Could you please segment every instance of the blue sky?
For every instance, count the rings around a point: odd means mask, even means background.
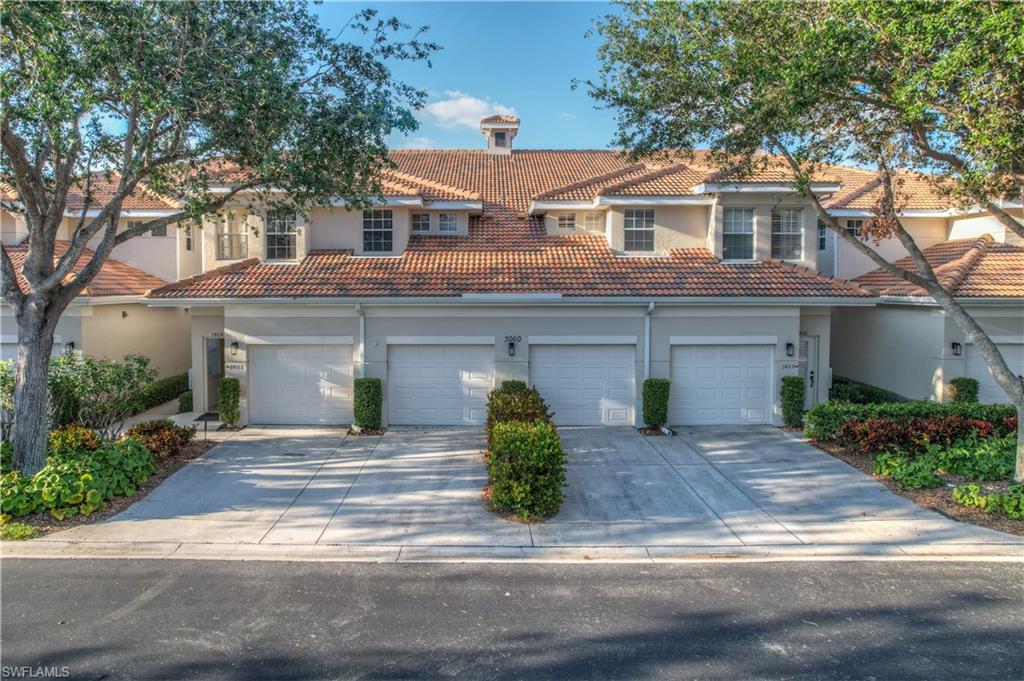
[[[477,126],[479,119],[492,113],[513,113],[523,120],[515,144],[517,148],[608,148],[615,128],[611,112],[594,110],[594,103],[583,90],[571,90],[572,79],[584,80],[597,75],[597,37],[584,37],[593,20],[614,9],[606,3],[572,2],[475,2],[363,3],[329,2],[315,8],[325,27],[341,27],[356,11],[364,7],[376,8],[382,16],[395,16],[411,26],[429,25],[428,38],[444,46],[432,59],[432,69],[421,63],[395,65],[396,77],[429,91],[428,106],[417,115],[422,127],[410,138],[397,137],[389,141],[394,148],[482,148],[484,141]]]

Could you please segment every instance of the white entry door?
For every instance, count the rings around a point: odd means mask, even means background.
[[[671,348],[669,419],[672,425],[735,425],[768,424],[771,419],[771,387],[772,345],[682,345]]]
[[[635,396],[634,346],[628,345],[531,345],[530,350],[530,382],[554,410],[554,421],[559,425],[633,425]]]
[[[482,345],[397,345],[388,348],[388,421],[395,425],[469,425],[482,424],[486,421],[487,396],[494,386],[494,344]]]
[[[304,425],[321,424],[334,425],[352,423],[353,360],[352,345],[250,345],[249,349],[250,357],[250,385],[251,421],[255,424],[291,424]]]
[[[979,381],[979,401],[983,403],[1009,403],[1009,397],[992,376],[984,359],[973,344],[966,345],[965,372],[967,376]],[[1000,343],[999,348],[1011,371],[1018,375],[1024,375],[1024,343]]]

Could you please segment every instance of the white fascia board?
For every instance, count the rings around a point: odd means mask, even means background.
[[[482,201],[431,201],[422,203],[424,208],[440,210],[457,210],[480,211],[484,210]]]
[[[126,218],[158,218],[176,214],[182,211],[175,209],[169,209],[165,210],[120,210],[120,216]],[[66,210],[64,215],[71,218],[80,217],[83,215],[82,211]],[[84,216],[93,218],[99,216],[102,210],[98,209],[96,210],[89,210],[85,212]]]
[[[506,130],[517,129],[521,125],[518,123],[491,122],[489,123],[481,123],[480,125],[481,129],[493,129],[497,130],[506,129]]]
[[[438,306],[494,304],[520,305],[527,304],[550,305],[640,305],[645,307],[652,301],[660,305],[722,306],[727,305],[795,306],[812,307],[818,306],[873,307],[879,302],[879,298],[772,297],[563,297],[559,294],[541,294],[535,297],[518,294],[476,294],[468,294],[464,296],[442,297],[371,298],[361,297],[313,297],[221,298],[177,298],[159,299],[143,298],[138,301],[152,307],[222,307],[226,305],[259,304],[347,305],[357,303],[366,306],[398,306],[413,303],[423,306]]]
[[[141,295],[121,295],[119,296],[80,296],[74,299],[72,305],[117,305],[141,303],[143,299]]]
[[[276,187],[262,188],[254,187],[239,191],[239,193],[248,193],[258,191],[264,193],[286,193],[285,189]],[[227,194],[235,188],[230,185],[212,185],[208,187],[208,191],[212,194],[218,194],[220,195]]]
[[[405,196],[398,197],[394,196],[385,196],[382,203],[374,201],[373,206],[423,207],[424,203],[422,197],[418,196],[413,197]],[[333,207],[341,207],[348,208],[349,206],[346,202],[340,199],[332,199],[329,204]]]
[[[511,300],[520,301],[528,301],[563,300],[562,294],[557,292],[539,292],[537,293],[464,293],[459,297],[463,300],[472,301],[507,301]]]
[[[1024,305],[1024,298],[1016,297],[995,297],[983,298],[957,297],[956,301],[962,305]],[[934,299],[929,296],[879,296],[879,303],[934,306],[938,307],[938,303]]]
[[[670,205],[710,205],[714,204],[714,199],[701,196],[641,196],[626,196],[598,197],[597,201],[598,205],[621,206],[647,206]]]
[[[744,183],[704,183],[694,186],[691,193],[698,194],[725,193],[792,193],[796,191],[796,183]],[[812,183],[809,186],[812,193],[819,194],[827,194],[834,193],[840,190],[842,186],[838,183]]]
[[[898,211],[897,215],[905,217],[950,217],[967,214],[965,212],[954,209],[945,209],[943,210],[910,210]],[[875,215],[874,211],[862,209],[825,209],[828,214],[835,217],[847,217],[870,218]]]
[[[528,214],[532,215],[552,210],[592,210],[597,208],[597,200],[591,201],[569,201],[545,200],[543,201],[532,201],[528,209]]]

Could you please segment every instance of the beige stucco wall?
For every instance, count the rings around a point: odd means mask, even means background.
[[[964,307],[982,327],[992,340],[998,343],[1024,342],[1024,305],[976,305]],[[938,398],[949,398],[949,381],[953,378],[966,375],[967,342],[966,335],[954,321],[940,310],[936,310],[934,314],[942,319],[944,336],[942,345],[943,349],[940,368],[944,381]],[[963,348],[962,354],[958,356],[952,355],[952,342],[960,343]]]
[[[90,316],[83,318],[82,327],[82,351],[89,355],[111,359],[119,359],[128,354],[140,354],[150,358],[150,367],[156,370],[161,377],[183,372],[191,366],[190,335],[190,316],[188,310],[180,308],[153,308],[136,303],[113,305],[94,305]]]
[[[349,211],[342,208],[316,208],[311,211],[308,221],[308,228],[310,249],[347,249],[358,255],[363,255],[362,224],[362,211]],[[392,211],[393,249],[391,253],[371,253],[378,256],[395,255],[402,253],[408,244],[410,225],[410,209],[403,207],[387,207]],[[431,224],[435,234],[437,229],[436,215]],[[469,219],[463,216],[467,225]]]
[[[75,349],[81,350],[83,346],[83,337],[82,330],[83,320],[93,313],[91,306],[76,304],[72,304],[65,311],[59,320],[54,333],[55,340],[54,351],[61,352],[70,343],[74,343]],[[18,332],[17,323],[9,306],[5,303],[0,306],[0,342],[3,346],[3,359],[14,359],[17,351],[16,347]]]
[[[359,317],[354,305],[233,305],[222,308],[193,308],[192,320],[193,385],[197,395],[205,395],[204,338],[223,336],[226,344],[239,343],[237,354],[226,353],[227,374],[240,378],[243,420],[248,419],[248,362],[250,346],[259,343],[308,343],[312,339],[352,337],[355,374],[381,378],[385,383],[385,415],[387,419],[388,336],[414,337],[428,345],[433,338],[494,337],[496,382],[512,378],[528,380],[531,337],[548,336],[582,337],[635,336],[636,409],[640,414],[640,391],[644,374],[644,321],[647,305],[517,305],[403,306],[363,304],[365,342],[360,353]],[[650,376],[670,377],[671,336],[706,336],[712,344],[716,337],[749,336],[776,336],[774,379],[775,418],[779,418],[778,388],[782,375],[797,374],[797,359],[785,356],[786,343],[798,344],[800,332],[816,333],[823,339],[818,371],[822,378],[828,374],[828,337],[830,318],[826,309],[809,309],[804,313],[796,306],[690,306],[661,304],[652,313]],[[513,357],[508,355],[508,336],[518,339]]]
[[[686,206],[654,206],[655,228],[655,252],[663,252],[669,249],[706,248],[707,244],[708,213],[709,207],[704,205],[690,205]],[[610,219],[609,232],[611,248],[621,252],[624,248],[624,207],[616,206],[609,211]]]
[[[901,218],[901,223],[922,250],[947,239],[948,229],[948,219],[944,217],[916,217],[914,218]],[[832,234],[831,238],[836,240],[838,266],[836,276],[843,279],[852,279],[878,267],[870,258],[858,251],[838,235]],[[908,252],[895,236],[876,243],[868,239],[865,243],[888,261],[893,262],[907,256]],[[848,219],[862,219],[860,218],[840,218],[841,222],[845,225]],[[863,218],[866,222],[868,218]]]
[[[990,234],[996,242],[1014,243],[1019,244],[1024,243],[1024,239],[1014,232],[1008,229],[994,217],[987,213],[983,215],[954,219],[950,221],[949,239],[956,239],[975,238],[984,234]],[[1024,214],[1021,209],[1013,208],[1007,211],[1024,224]]]
[[[714,222],[709,229],[708,244],[715,256],[721,258],[723,251],[723,230],[724,208],[754,209],[754,259],[759,260],[771,257],[771,217],[773,209],[800,208],[803,229],[802,234],[802,250],[800,258],[792,261],[796,264],[816,270],[818,259],[816,221],[816,215],[809,203],[793,194],[751,193],[749,194],[722,194],[710,215]]]
[[[19,216],[5,210],[0,210],[0,243],[7,245],[11,245],[21,243],[27,235],[27,229],[24,220]]]

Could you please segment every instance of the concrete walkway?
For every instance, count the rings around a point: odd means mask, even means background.
[[[480,494],[487,478],[480,454],[484,444],[481,429],[394,428],[381,437],[346,436],[338,429],[249,427],[176,473],[142,500],[108,521],[79,527],[30,542],[4,545],[4,555],[81,555],[338,560],[452,559],[633,560],[732,558],[967,556],[1024,559],[1023,538],[960,523],[920,508],[842,462],[775,428],[685,428],[677,437],[644,437],[631,428],[561,428],[560,432],[568,455],[568,486],[562,512],[547,522],[529,525],[503,520],[486,509]]]

